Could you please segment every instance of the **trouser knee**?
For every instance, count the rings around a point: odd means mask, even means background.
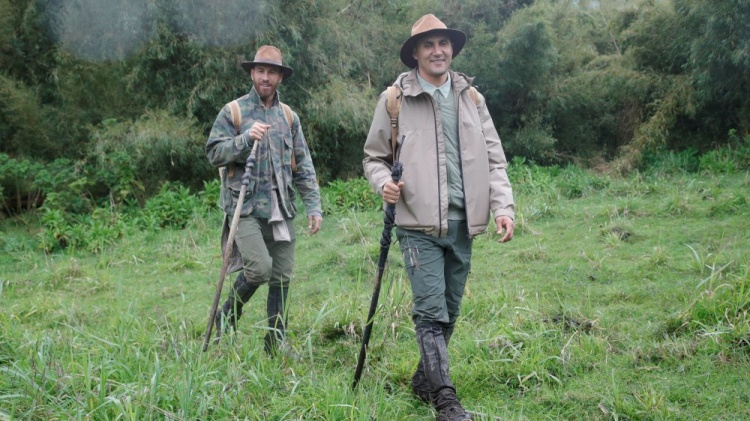
[[[266,283],[270,280],[272,273],[272,259],[270,258],[258,260],[251,263],[246,263],[243,269],[243,272],[247,282],[252,285],[261,285]]]

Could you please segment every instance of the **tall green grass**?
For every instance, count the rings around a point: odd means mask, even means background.
[[[361,200],[340,196],[369,194],[359,179],[348,190],[343,183],[323,192],[331,209],[318,236],[307,235],[305,218],[297,219],[297,268],[289,299],[290,343],[301,359],[267,357],[263,350],[265,287],[248,303],[237,332],[201,352],[203,335],[221,263],[218,238],[221,215],[212,207],[215,185],[201,195],[168,187],[139,213],[119,214],[120,234],[96,248],[70,247],[46,254],[39,246],[39,236],[48,228],[46,219],[29,215],[2,221],[0,264],[0,419],[114,419],[399,420],[434,418],[433,410],[410,395],[409,381],[418,359],[410,313],[411,293],[396,243],[391,250],[363,378],[355,391],[350,389],[374,278],[382,216],[371,196]],[[743,419],[750,417],[750,265],[747,195],[750,179],[745,169],[719,173],[649,170],[623,177],[599,174],[575,168],[543,168],[514,160],[510,170],[518,206],[518,229],[514,241],[500,245],[492,234],[475,238],[473,263],[460,318],[450,346],[451,373],[463,403],[482,419],[559,420]]]

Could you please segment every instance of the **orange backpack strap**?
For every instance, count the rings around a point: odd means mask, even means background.
[[[237,100],[233,100],[228,104],[232,120],[235,130],[235,135],[239,135],[241,132],[241,117],[242,119],[239,103]],[[235,164],[231,163],[228,167],[228,174],[230,177],[234,176],[235,170]],[[225,167],[219,168],[220,177],[222,173],[222,169],[226,170]]]
[[[236,135],[240,135],[241,125],[241,112],[238,100],[233,100],[227,105],[229,105],[231,117],[235,128]]]
[[[469,95],[475,106],[479,106],[479,94],[477,90],[474,86],[470,86],[468,90],[469,94]]]
[[[293,126],[294,120],[294,115],[292,109],[286,104],[279,101],[285,115],[285,117],[290,128],[290,130]],[[295,155],[292,149],[291,160],[291,164],[292,172],[296,172],[297,167],[296,164],[296,160]]]
[[[398,141],[397,142],[398,130],[398,121],[402,100],[402,93],[399,87],[392,85],[386,89],[386,108],[390,119],[391,127],[391,142],[393,158],[394,162],[396,159],[396,152]]]
[[[287,104],[280,102],[280,104],[284,112],[286,120],[287,120],[288,124],[291,128],[294,122],[294,115],[292,110]]]

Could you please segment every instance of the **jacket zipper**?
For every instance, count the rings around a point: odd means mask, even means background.
[[[461,115],[461,96],[470,88],[466,88],[458,94],[457,108],[458,126],[458,151],[460,175],[462,183],[462,193],[466,217],[467,227],[467,232],[468,234],[468,229],[471,225],[470,222],[470,212],[468,212],[466,201],[466,188],[465,181],[463,175],[463,163],[461,151],[461,132],[462,128]]]
[[[437,121],[436,104],[433,97],[430,95],[430,100],[433,106],[433,116],[435,136],[436,156],[436,165],[438,188],[438,212],[439,216],[438,225],[438,237],[442,237],[442,217],[441,194],[442,188],[440,176],[439,154],[439,138]]]

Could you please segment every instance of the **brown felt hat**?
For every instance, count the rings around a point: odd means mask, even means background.
[[[448,28],[445,24],[432,14],[428,14],[423,16],[413,24],[411,32],[411,37],[405,41],[401,48],[400,55],[401,60],[408,68],[416,68],[417,62],[413,56],[414,47],[419,38],[428,35],[436,33],[444,33],[450,38],[453,44],[453,57],[457,56],[465,44],[467,38],[464,32],[457,30]]]
[[[249,73],[254,66],[260,64],[274,65],[280,68],[283,76],[283,80],[289,79],[293,72],[292,68],[283,65],[281,52],[278,48],[268,45],[264,45],[259,48],[256,53],[253,61],[243,61],[241,64],[242,68]]]

